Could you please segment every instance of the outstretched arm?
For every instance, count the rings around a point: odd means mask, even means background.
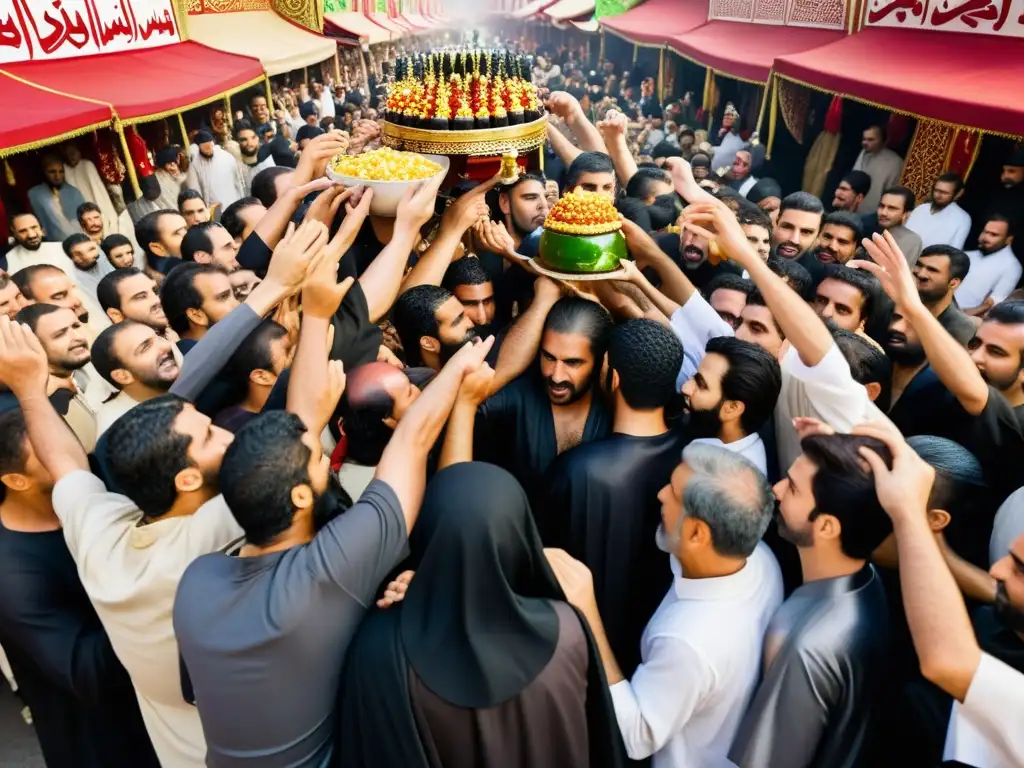
[[[549,111],[553,114],[564,119],[583,151],[608,152],[596,127],[590,122],[576,98],[566,92],[557,92],[552,94],[546,105]]]
[[[540,344],[543,326],[549,311],[562,295],[561,290],[557,283],[545,277],[540,277],[535,282],[535,291],[534,298],[527,310],[519,316],[508,332],[500,348],[493,379],[491,393],[496,392],[524,372],[535,358]]]

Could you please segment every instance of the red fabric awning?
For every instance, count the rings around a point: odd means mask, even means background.
[[[547,8],[559,0],[532,0],[509,14],[513,18],[523,20],[535,17],[543,12]]]
[[[779,57],[806,51],[836,42],[845,36],[843,32],[821,29],[714,20],[689,32],[671,37],[668,43],[671,48],[685,57],[726,76],[761,83],[767,82],[774,60]],[[850,60],[841,59],[845,67]]]
[[[647,1],[618,16],[604,18],[600,20],[601,27],[631,42],[642,44],[662,46],[668,43],[669,38],[696,29],[707,22],[708,14],[708,4],[706,0],[647,0]]]
[[[368,17],[375,23],[383,29],[389,32],[395,37],[406,35],[408,31],[398,20],[390,17],[383,13],[371,13]]]
[[[35,148],[44,144],[54,143],[109,125],[112,118],[111,105],[84,100],[68,95],[61,95],[44,90],[0,71],[0,102],[18,107],[6,110],[5,118],[0,123],[0,157]]]
[[[780,57],[774,64],[779,74],[819,88],[930,119],[1016,136],[1024,135],[1024,104],[1021,100],[1021,86],[1024,81],[1024,40],[990,35],[955,34],[934,31],[869,28],[825,47]]]
[[[365,41],[369,44],[375,44],[388,41],[391,36],[390,31],[384,29],[362,13],[349,11],[325,14],[324,33],[333,36],[345,36],[344,33]]]
[[[544,10],[544,14],[557,22],[564,22],[585,17],[589,17],[593,14],[595,6],[595,0],[557,0],[559,1]]]
[[[196,42],[191,41],[162,47],[98,55],[83,58],[3,64],[2,71],[44,87],[110,104],[124,123],[139,122],[207,103],[224,94],[253,85],[266,78],[261,63],[256,59],[218,51]]]

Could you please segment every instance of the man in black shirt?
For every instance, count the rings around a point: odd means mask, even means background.
[[[0,592],[0,640],[9,659],[22,696],[32,713],[34,727],[48,768],[156,768],[158,764],[141,719],[135,693],[80,582],[51,501],[52,479],[35,456],[20,408],[0,413],[0,578],[5,586]]]
[[[966,345],[975,335],[976,325],[960,308],[954,297],[954,293],[968,273],[971,261],[962,250],[949,245],[933,245],[924,249],[912,270],[916,280],[920,298],[947,331],[962,344]]]

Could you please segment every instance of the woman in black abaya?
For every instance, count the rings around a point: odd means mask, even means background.
[[[523,489],[507,471],[485,463],[463,463],[441,471],[429,485],[411,541],[414,576],[403,602],[367,617],[349,649],[343,679],[337,754],[343,768],[574,768],[624,765],[626,760],[603,669],[587,624],[568,604],[546,560]]]

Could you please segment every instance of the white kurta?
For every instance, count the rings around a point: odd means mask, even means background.
[[[95,165],[90,160],[82,158],[75,167],[65,164],[64,168],[66,181],[79,190],[87,201],[95,203],[99,208],[103,221],[104,233],[118,232],[118,214]]]
[[[1009,245],[994,253],[984,257],[978,249],[967,253],[970,260],[969,272],[955,292],[955,297],[959,305],[965,309],[977,307],[990,297],[996,303],[1005,299],[1015,288],[1022,275],[1022,268]]]
[[[938,212],[933,212],[931,203],[926,203],[915,208],[904,226],[920,235],[923,249],[934,245],[949,245],[962,250],[971,227],[971,218],[955,201]]]
[[[862,150],[855,163],[852,170],[863,171],[871,177],[871,187],[856,211],[861,214],[875,213],[884,190],[898,184],[903,169],[903,159],[895,152],[887,148],[882,148],[877,154],[868,154]]]
[[[246,195],[245,186],[235,159],[230,153],[215,145],[212,158],[206,158],[199,153],[198,146],[193,144],[190,150],[190,167],[188,177],[188,186],[198,189],[207,205],[219,204],[223,209]]]

